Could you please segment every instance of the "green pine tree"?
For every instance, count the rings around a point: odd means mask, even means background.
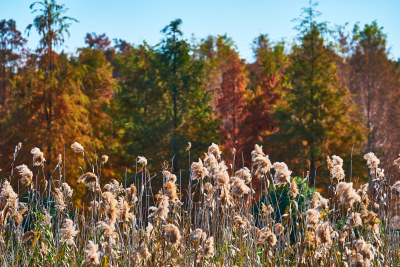
[[[289,152],[292,163],[296,164],[294,169],[298,170],[308,168],[310,172],[309,184],[314,185],[318,166],[325,163],[325,157],[331,153],[346,154],[351,152],[353,141],[357,144],[362,137],[360,123],[351,101],[348,89],[342,85],[338,78],[335,63],[335,56],[334,50],[325,45],[323,35],[326,30],[326,23],[316,23],[315,18],[318,14],[315,10],[315,5],[310,2],[310,7],[304,9],[304,15],[298,28],[300,32],[300,45],[294,45],[290,56],[291,64],[287,73],[290,83],[286,98],[278,107],[275,115],[279,119],[280,133],[276,136],[282,143],[282,148]],[[307,165],[300,159],[309,159]]]

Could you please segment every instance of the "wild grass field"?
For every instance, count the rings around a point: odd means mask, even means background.
[[[86,162],[85,166],[75,166],[83,174],[77,180],[87,187],[86,194],[92,201],[80,209],[74,206],[72,199],[74,192],[65,181],[63,159],[60,155],[49,178],[44,175],[45,155],[38,147],[31,150],[33,161],[22,165],[14,166],[20,151],[25,148],[20,143],[16,146],[9,176],[2,177],[0,197],[0,253],[2,266],[396,266],[400,264],[399,222],[398,209],[400,189],[400,181],[391,186],[387,183],[384,172],[379,166],[380,160],[371,152],[364,156],[369,172],[370,182],[365,184],[351,183],[343,170],[343,160],[337,155],[327,159],[331,176],[329,194],[323,196],[308,184],[308,177],[296,177],[282,161],[273,163],[258,144],[251,153],[252,165],[247,167],[227,166],[217,144],[212,144],[204,156],[191,164],[189,184],[185,188],[181,182],[184,177],[175,175],[166,168],[162,170],[162,176],[149,172],[147,159],[143,156],[137,159],[138,168],[133,183],[124,185],[114,180],[100,189],[101,170],[107,168],[108,155],[97,159],[88,158],[84,148],[78,143],[73,143],[70,148]],[[158,192],[153,191],[152,184],[156,179],[162,179],[162,189]],[[253,188],[256,180],[261,186]],[[399,165],[400,159],[393,163]]]

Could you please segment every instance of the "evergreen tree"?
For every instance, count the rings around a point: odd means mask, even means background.
[[[198,157],[217,136],[216,131],[218,124],[210,105],[211,95],[205,91],[204,65],[192,48],[183,38],[180,29],[181,20],[175,20],[163,30],[167,37],[158,45],[153,48],[146,43],[136,47],[132,46],[117,53],[115,62],[120,78],[120,89],[114,101],[114,117],[116,132],[121,138],[121,149],[116,149],[122,154],[124,165],[131,168],[137,156],[144,155],[148,158],[152,168],[172,167],[175,173],[186,166],[186,162],[183,157],[189,141],[192,145],[191,152],[193,157]],[[164,161],[173,160],[173,166],[163,165]]]
[[[324,162],[325,156],[331,153],[350,153],[353,142],[358,142],[361,138],[360,123],[356,116],[350,97],[349,91],[340,82],[338,78],[335,63],[335,52],[325,45],[322,35],[326,29],[325,23],[316,23],[315,18],[318,14],[314,8],[314,4],[310,2],[310,7],[303,10],[305,14],[299,26],[301,44],[293,46],[290,58],[292,63],[287,72],[291,84],[285,100],[277,109],[276,115],[280,122],[280,132],[276,137],[281,138],[283,151],[289,151],[294,163],[298,163],[301,158],[309,159],[310,183],[314,185],[317,167]],[[296,168],[303,166],[298,164]]]
[[[173,21],[161,31],[165,34],[165,39],[162,41],[158,50],[159,58],[159,71],[162,90],[167,93],[169,105],[165,106],[165,119],[167,123],[166,129],[169,133],[169,138],[174,173],[180,169],[181,155],[187,147],[187,141],[192,141],[199,144],[205,145],[203,140],[209,140],[208,135],[203,137],[197,133],[197,129],[208,128],[210,131],[215,125],[209,105],[209,97],[204,89],[204,64],[196,58],[190,55],[192,49],[189,43],[182,39],[183,34],[180,28],[182,21],[179,19]],[[195,136],[199,140],[193,139],[188,139]],[[197,125],[194,129],[190,127]]]

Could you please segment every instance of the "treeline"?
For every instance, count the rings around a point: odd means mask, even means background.
[[[2,176],[9,175],[15,145],[22,141],[23,148],[21,160],[31,159],[30,149],[38,146],[46,155],[45,173],[50,176],[61,154],[69,183],[76,186],[76,179],[81,171],[77,166],[85,166],[85,160],[94,162],[104,154],[109,154],[110,160],[103,172],[104,182],[112,177],[122,180],[136,171],[136,156],[145,156],[149,163],[148,167],[154,171],[166,168],[176,173],[188,173],[189,160],[197,160],[212,142],[219,143],[236,167],[250,162],[250,153],[255,144],[261,144],[273,161],[285,161],[298,176],[309,176],[310,182],[322,187],[329,182],[329,176],[318,169],[325,164],[326,156],[336,154],[344,158],[347,176],[358,177],[364,175],[362,153],[372,151],[381,157],[387,172],[400,150],[400,63],[391,59],[383,30],[376,22],[362,26],[357,25],[349,32],[344,26],[333,29],[318,21],[314,5],[304,9],[298,25],[298,39],[292,44],[270,41],[267,35],[259,35],[253,42],[254,62],[250,63],[240,58],[233,40],[225,35],[208,37],[199,41],[190,42],[183,37],[180,19],[175,20],[161,30],[165,37],[155,46],[144,43],[137,45],[121,40],[111,40],[104,34],[88,33],[85,39],[87,46],[80,48],[73,54],[60,53],[70,25],[77,20],[66,16],[66,7],[53,0],[43,0],[31,5],[31,9],[38,11],[33,23],[27,27],[27,32],[37,31],[41,37],[37,50],[30,50],[25,46],[26,41],[13,20],[0,20],[0,136],[0,163],[3,167]],[[69,146],[76,141],[86,148],[86,159],[76,158]]]

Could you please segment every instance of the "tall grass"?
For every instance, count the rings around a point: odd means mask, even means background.
[[[341,158],[337,156],[328,159],[331,182],[329,195],[325,197],[314,191],[310,199],[305,192],[307,177],[294,179],[286,163],[272,163],[257,144],[252,154],[252,166],[237,169],[233,166],[226,166],[218,146],[213,143],[204,158],[191,164],[190,180],[186,189],[181,185],[182,177],[178,177],[166,169],[162,170],[163,188],[158,192],[153,192],[152,181],[162,178],[149,172],[146,158],[139,157],[134,183],[126,185],[114,180],[100,189],[101,169],[107,167],[108,156],[102,156],[98,164],[93,164],[86,158],[84,148],[76,142],[70,147],[85,159],[88,170],[81,166],[82,174],[77,180],[87,186],[87,192],[91,200],[90,205],[78,210],[72,203],[73,191],[65,181],[62,159],[60,155],[51,177],[44,177],[45,155],[37,148],[32,149],[33,163],[30,171],[29,164],[14,166],[19,152],[23,148],[20,144],[16,147],[9,177],[3,179],[0,195],[0,261],[3,266],[62,266],[66,265],[87,266],[95,265],[108,266],[300,266],[395,266],[400,264],[398,203],[399,205],[400,182],[390,186],[387,181],[383,170],[379,168],[379,161],[371,152],[365,156],[370,172],[370,182],[355,187],[353,183],[347,182]],[[261,180],[261,188],[252,188],[253,179]],[[260,190],[262,201],[254,200],[255,190]],[[286,205],[278,205],[284,200]]]

